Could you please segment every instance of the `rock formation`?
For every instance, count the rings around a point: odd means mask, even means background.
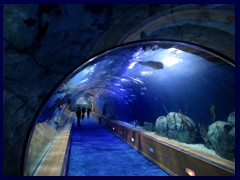
[[[149,122],[144,122],[144,127],[143,125],[144,130],[149,131],[154,131],[154,127],[153,123]]]
[[[156,120],[155,125],[155,129],[157,134],[173,139],[177,140],[181,142],[188,143],[194,143],[196,138],[197,133],[197,129],[195,124],[193,120],[187,116],[181,113],[174,112],[170,112],[167,116],[161,116]]]
[[[228,122],[222,121],[217,121],[209,126],[209,127],[207,135],[211,143],[213,148],[219,156],[230,160],[235,161],[235,113],[233,112],[229,115],[228,120]]]

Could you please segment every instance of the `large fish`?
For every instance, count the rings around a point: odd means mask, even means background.
[[[164,67],[163,63],[158,61],[135,61],[142,65],[150,67],[154,69],[163,69]]]
[[[216,119],[216,106],[213,104],[211,104],[210,108],[211,118],[214,123]]]

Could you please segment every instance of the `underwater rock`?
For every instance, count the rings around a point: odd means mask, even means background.
[[[214,150],[215,150],[218,155],[222,157],[230,160],[235,161],[235,127],[228,123],[224,121],[217,121],[209,126],[208,132],[207,134],[210,141]]]
[[[228,123],[235,127],[235,111],[231,113],[228,118]]]
[[[197,129],[195,124],[193,120],[182,113],[171,112],[165,117],[166,116],[161,116],[156,120],[155,125],[155,130],[157,134],[168,137],[169,138],[177,140],[181,142],[188,143],[194,143],[196,138],[197,133]]]
[[[149,122],[144,122],[144,128],[143,126],[144,130],[149,131],[154,131],[154,127],[153,123]]]
[[[155,129],[156,133],[163,136],[167,136],[168,127],[167,122],[167,118],[165,116],[162,116],[158,117],[158,118],[155,123]]]
[[[203,141],[204,141],[204,146],[205,146],[210,149],[212,149],[211,143],[209,139],[207,134],[208,130],[208,127],[206,125],[199,123],[198,124],[199,132]]]

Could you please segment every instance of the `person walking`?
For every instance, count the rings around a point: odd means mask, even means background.
[[[91,110],[92,109],[88,107],[87,110],[87,114],[88,118],[89,118]]]
[[[87,109],[83,106],[81,110],[82,112],[82,120],[84,120],[86,110]]]
[[[77,126],[80,126],[81,112],[81,111],[80,107],[78,107],[76,112],[77,120]]]

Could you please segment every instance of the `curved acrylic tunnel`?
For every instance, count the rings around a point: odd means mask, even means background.
[[[26,152],[25,165],[26,174],[32,175],[57,133],[66,122],[70,113],[75,111],[78,106],[90,107],[94,113],[108,117],[112,119],[126,122],[130,124],[136,120],[141,127],[146,122],[152,122],[154,125],[159,116],[165,116],[171,112],[177,112],[185,115],[191,118],[195,127],[194,131],[199,134],[199,129],[198,124],[204,124],[209,125],[218,120],[226,120],[230,113],[234,111],[235,107],[235,68],[232,62],[202,48],[192,45],[178,42],[160,41],[150,41],[133,43],[114,48],[98,56],[91,59],[77,69],[69,76],[64,81],[52,95],[48,102],[39,115],[35,127],[29,140],[28,151]],[[216,112],[212,110],[214,105]],[[235,159],[234,155],[230,159]]]

